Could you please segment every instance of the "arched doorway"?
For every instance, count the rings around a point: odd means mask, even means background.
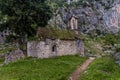
[[[56,52],[57,50],[57,49],[56,45],[53,45],[52,48],[52,52]]]
[[[57,56],[57,45],[53,45],[51,48],[52,55],[51,53],[51,55],[52,57]]]

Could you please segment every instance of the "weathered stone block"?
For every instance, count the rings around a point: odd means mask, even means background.
[[[119,52],[114,55],[114,56],[116,60],[116,62],[120,67],[120,52]]]
[[[25,55],[24,55],[22,50],[18,49],[14,51],[12,51],[8,54],[5,55],[5,62],[3,63],[7,64],[11,62],[14,62],[25,57]]]

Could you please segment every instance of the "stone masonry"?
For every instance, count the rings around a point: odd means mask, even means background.
[[[46,58],[58,56],[69,55],[77,55],[75,54],[82,55],[83,57],[84,53],[84,46],[82,41],[80,40],[63,40],[55,39],[57,40],[46,39],[46,41],[29,41],[27,44],[27,54],[30,58],[30,56],[33,57],[42,58]]]

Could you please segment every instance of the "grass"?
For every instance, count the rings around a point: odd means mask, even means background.
[[[104,48],[102,47],[103,45],[101,37],[98,41],[98,39],[92,39],[92,38],[88,36],[84,36],[85,41],[84,39],[85,50],[85,54],[92,52],[90,53],[97,56],[101,56],[105,54],[104,53],[102,49]],[[91,52],[88,52],[89,51]]]
[[[80,77],[80,80],[120,80],[120,66],[119,66],[116,64],[114,59],[110,57],[104,57],[102,58],[96,59],[89,67]]]
[[[54,58],[48,59],[38,59],[28,58],[24,60],[21,60],[17,62],[11,63],[7,65],[5,65],[1,67],[0,68],[0,80],[67,80],[68,77],[76,68],[77,67],[81,64],[87,59],[82,57],[76,56],[63,56],[61,57]]]

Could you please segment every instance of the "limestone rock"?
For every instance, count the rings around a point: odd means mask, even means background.
[[[119,25],[120,27],[120,4],[116,4],[116,5],[106,12],[104,16],[104,20],[106,24],[111,31],[115,33],[119,31],[120,29]]]
[[[115,56],[116,60],[120,60],[120,52],[119,52],[115,54]]]
[[[70,27],[68,25],[70,17],[74,15],[78,17],[78,27],[79,31],[83,32],[84,33],[88,33],[95,30],[100,30],[101,33],[105,33],[110,32],[116,33],[116,32],[120,31],[120,26],[119,28],[120,24],[120,0],[96,0],[98,1],[89,2],[89,6],[85,6],[85,8],[83,3],[83,6],[79,6],[79,4],[77,7],[73,6],[65,8],[60,8],[55,12],[55,16],[50,20],[49,24],[57,25],[60,28],[66,28]]]
[[[116,60],[116,63],[120,65],[120,52],[119,52],[114,55],[114,56]]]
[[[22,50],[18,49],[14,51],[12,51],[8,54],[5,56],[5,64],[7,64],[11,62],[14,62],[25,57],[25,55],[24,55]]]

